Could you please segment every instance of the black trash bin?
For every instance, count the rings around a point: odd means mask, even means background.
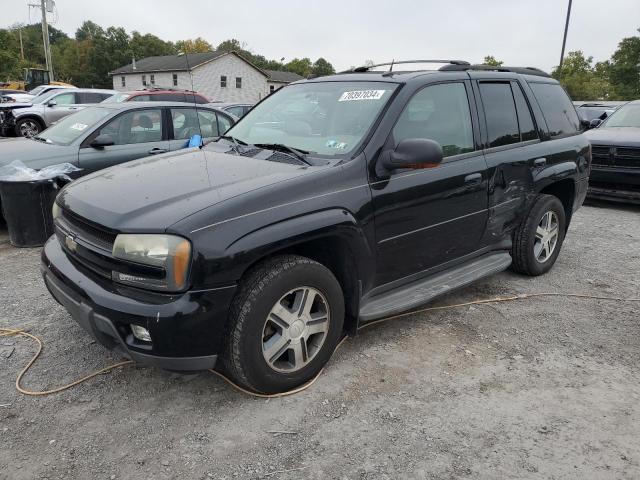
[[[44,179],[46,180],[23,181],[0,181],[0,202],[6,223],[11,244],[17,247],[33,247],[42,246],[54,232],[53,228],[52,207],[56,196],[60,189],[60,185],[57,179]]]

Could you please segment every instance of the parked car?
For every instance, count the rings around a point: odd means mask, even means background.
[[[604,120],[618,108],[626,102],[607,101],[605,102],[573,102],[580,118],[585,121],[590,122],[595,119]]]
[[[231,115],[210,107],[200,107],[196,109],[177,102],[137,102],[120,104],[101,104],[88,107],[64,118],[39,134],[29,138],[16,138],[0,142],[0,167],[18,158],[28,167],[38,169],[64,162],[72,163],[82,169],[82,175],[107,167],[139,158],[184,148],[193,135],[199,134],[207,141],[214,139],[231,127],[236,122]]]
[[[215,102],[210,103],[216,107],[233,115],[237,118],[241,118],[249,112],[253,108],[253,104],[243,103],[233,103]]]
[[[139,101],[143,102],[154,101],[161,101],[180,102],[202,104],[210,103],[210,99],[203,95],[196,92],[173,89],[151,88],[153,89],[145,89],[137,91],[123,92],[119,92],[104,100],[105,103]]]
[[[46,84],[45,85],[41,85],[30,90],[27,92],[35,97],[54,90],[67,89],[74,89],[77,87],[70,85]]]
[[[112,95],[116,91],[97,89],[80,89],[76,88],[66,89],[54,89],[38,96],[30,103],[22,103],[0,104],[0,133],[5,136],[13,134],[24,137],[36,136],[43,130],[53,123],[89,105],[98,103]]]
[[[33,96],[24,91],[20,90],[8,89],[0,89],[0,103],[19,102],[23,102],[31,100]]]
[[[589,183],[588,197],[609,200],[640,203],[640,99],[623,105],[604,121],[597,119],[592,122],[592,126],[597,128],[589,130],[586,134],[592,146],[593,160]]]
[[[454,60],[437,71],[373,72],[364,67],[352,72],[293,83],[266,97],[221,138],[204,147],[143,159],[94,173],[62,189],[54,208],[56,232],[43,249],[43,277],[50,292],[91,335],[108,348],[114,348],[136,361],[173,370],[201,370],[224,362],[225,372],[241,385],[258,392],[281,392],[309,380],[321,370],[344,333],[355,333],[359,325],[412,309],[442,294],[509,267],[528,275],[540,275],[550,270],[558,256],[571,219],[586,195],[589,169],[589,145],[571,101],[558,82],[537,69],[500,67],[498,72]],[[392,65],[401,71],[403,61]]]

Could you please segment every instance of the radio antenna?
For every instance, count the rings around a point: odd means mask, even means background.
[[[198,124],[198,128],[200,135],[201,139],[201,143],[200,147],[201,149],[203,144],[202,131],[199,115],[198,109],[198,105],[196,101],[195,95],[195,91],[193,77],[188,57],[188,53],[185,51],[180,51],[177,56],[185,56],[186,65],[190,80],[191,89],[191,93],[192,97],[197,120]],[[218,124],[217,117],[216,113],[216,124]]]

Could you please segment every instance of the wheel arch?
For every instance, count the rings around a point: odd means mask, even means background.
[[[36,114],[31,113],[29,114],[21,115],[15,119],[15,126],[16,134],[19,135],[18,126],[19,123],[24,120],[33,120],[37,122],[41,129],[41,131],[45,129],[46,127],[44,120]]]
[[[540,194],[545,194],[552,195],[558,198],[563,205],[565,213],[566,221],[565,229],[568,229],[572,217],[574,204],[576,193],[576,188],[575,181],[571,178],[566,178],[552,182],[539,191]]]
[[[362,230],[351,213],[342,209],[331,209],[312,213],[301,217],[292,218],[254,231],[239,239],[229,246],[226,253],[231,256],[240,254],[246,258],[239,272],[239,281],[258,264],[279,255],[294,254],[309,258],[327,267],[334,275],[340,284],[345,298],[345,318],[344,327],[347,332],[354,333],[357,328],[357,323],[363,278],[367,278],[368,271],[373,265],[373,252],[368,243]],[[248,251],[250,259],[245,257]]]

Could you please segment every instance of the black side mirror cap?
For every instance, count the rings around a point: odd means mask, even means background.
[[[382,165],[387,171],[393,171],[399,169],[412,168],[416,169],[425,168],[430,168],[438,166],[443,161],[443,153],[442,148],[439,143],[429,139],[414,138],[400,141],[394,150],[383,156]]]
[[[115,145],[115,142],[112,136],[108,134],[99,134],[90,144],[90,146],[97,149],[103,148],[107,146]]]
[[[592,129],[594,128],[598,128],[603,122],[604,121],[599,118],[598,118],[591,120],[591,121],[588,128]]]
[[[57,104],[58,103],[54,100],[51,100],[47,102],[47,106],[50,107],[56,106]]]

